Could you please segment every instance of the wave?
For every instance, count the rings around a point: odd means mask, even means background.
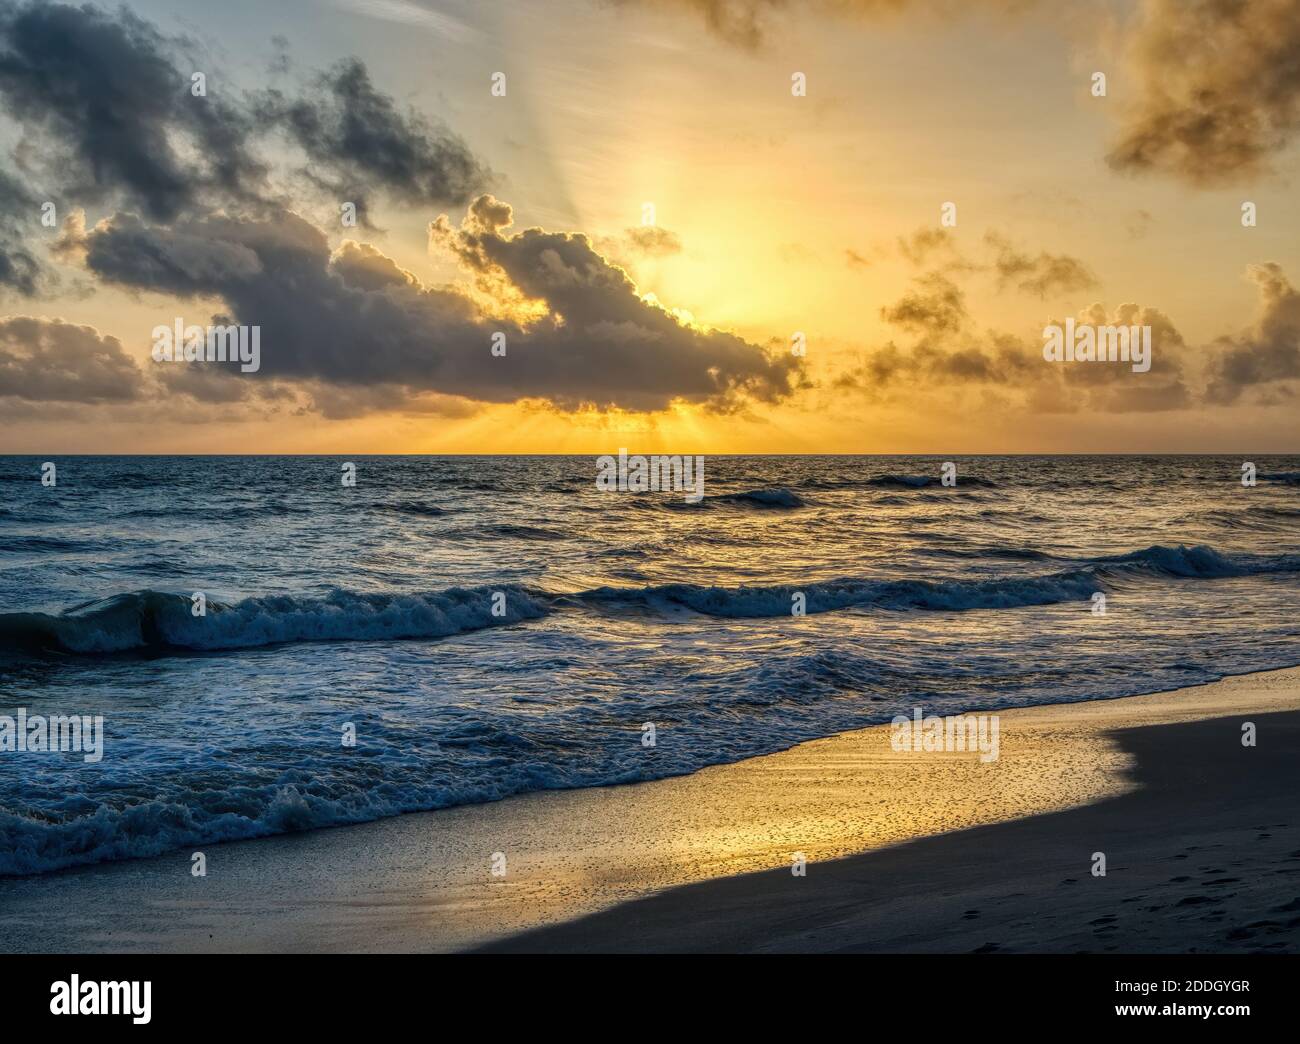
[[[845,578],[801,584],[729,588],[682,584],[657,585],[640,589],[601,588],[581,595],[582,600],[596,602],[638,601],[656,609],[683,606],[705,615],[729,618],[756,618],[789,617],[802,597],[802,609],[809,614],[869,606],[889,609],[956,610],[1009,608],[1088,599],[1098,586],[1092,574],[1082,570],[1039,577],[960,581],[894,581]]]
[[[733,505],[762,509],[793,509],[807,506],[807,502],[789,489],[784,487],[761,488],[735,493],[705,495],[700,501],[692,502],[674,500],[665,502],[662,506],[672,509],[691,509],[706,508],[716,505]]]
[[[1209,524],[1230,529],[1265,531],[1289,530],[1300,517],[1300,508],[1277,507],[1261,505],[1252,505],[1243,510],[1217,509],[1189,513],[1172,520],[1172,524]]]
[[[1204,545],[1189,547],[1182,545],[1172,546],[1154,545],[1145,549],[1114,556],[1103,556],[1088,560],[1101,572],[1114,571],[1114,567],[1155,572],[1170,576],[1184,578],[1223,578],[1300,571],[1300,555],[1226,555]]]
[[[428,502],[412,501],[414,502],[377,502],[368,506],[374,511],[434,517],[446,514],[446,510]]]
[[[987,546],[968,548],[944,547],[918,549],[917,554],[930,557],[974,559],[988,558],[1037,561],[1053,559],[1057,556],[1030,548],[1007,546]]]
[[[429,594],[362,594],[337,589],[320,600],[290,596],[257,597],[230,604],[208,601],[205,616],[194,617],[189,596],[146,590],[93,601],[56,615],[41,613],[0,613],[0,648],[34,651],[49,650],[81,654],[116,653],[138,650],[228,650],[306,641],[375,640],[441,637],[538,618],[548,611],[544,600],[514,584],[495,587],[457,588]],[[494,603],[502,615],[493,615]]]
[[[269,517],[280,517],[292,515],[307,515],[312,513],[310,508],[291,505],[281,501],[265,500],[256,505],[238,504],[220,508],[220,517],[225,521],[246,519],[257,520]],[[195,518],[212,519],[213,511],[207,507],[181,507],[169,505],[144,507],[123,512],[121,518]]]
[[[93,542],[32,535],[5,536],[0,553],[61,553],[92,552],[102,550],[102,544]]]
[[[96,654],[148,650],[220,651],[305,641],[354,641],[444,637],[544,617],[558,606],[575,604],[595,608],[631,603],[660,612],[686,608],[705,615],[729,618],[765,618],[790,616],[801,595],[804,611],[811,614],[865,607],[899,610],[955,611],[1016,608],[1088,599],[1117,576],[1151,575],[1184,579],[1211,579],[1300,571],[1300,555],[1225,555],[1207,546],[1154,546],[1124,554],[1077,560],[1073,568],[1037,575],[943,580],[842,578],[805,583],[730,587],[668,583],[640,588],[603,587],[559,595],[513,585],[460,588],[421,594],[361,594],[338,589],[321,599],[286,596],[257,597],[230,604],[209,601],[205,617],[193,617],[187,595],[145,590],[91,602],[60,613],[0,613],[0,649]],[[1010,557],[1033,558],[1039,553],[1020,549],[1000,549]],[[505,594],[500,616],[493,614],[494,594]]]
[[[475,527],[466,527],[447,530],[439,534],[440,538],[452,540],[495,540],[506,539],[552,541],[560,541],[573,539],[561,532],[548,528],[509,523],[502,523]]]
[[[934,487],[949,488],[973,487],[986,488],[997,488],[999,484],[991,480],[975,477],[957,477],[955,487],[942,487],[940,478],[928,475],[898,475],[889,474],[865,480],[865,485],[886,488],[919,489]]]
[[[309,785],[291,785],[247,788],[234,795],[221,789],[215,792],[231,807],[209,810],[197,794],[192,801],[146,800],[118,809],[102,803],[93,813],[53,823],[0,810],[0,877],[41,873],[64,868],[130,858],[146,858],[200,844],[252,839],[303,830],[364,822],[461,803],[478,803],[502,796],[485,787],[454,797],[418,789],[405,794],[397,788],[380,788],[377,792],[355,791],[337,799],[311,792]]]
[[[845,578],[801,584],[743,586],[734,588],[684,584],[656,585],[639,589],[601,588],[576,596],[579,600],[597,603],[637,602],[652,608],[685,607],[706,615],[731,618],[789,617],[798,595],[803,595],[803,609],[810,614],[853,608],[873,607],[895,610],[961,611],[980,609],[1006,609],[1091,599],[1092,594],[1105,588],[1105,579],[1121,574],[1144,573],[1176,578],[1224,578],[1300,570],[1300,556],[1226,556],[1206,546],[1154,546],[1125,554],[1080,560],[1077,568],[1032,576],[939,581],[921,580],[873,580]],[[1017,552],[1031,558],[1037,553]]]

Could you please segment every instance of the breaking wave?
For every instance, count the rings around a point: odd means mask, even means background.
[[[59,614],[31,613],[0,614],[0,647],[90,654],[149,649],[225,650],[307,641],[370,640],[443,637],[544,616],[547,610],[533,595],[514,585],[486,588],[456,588],[431,594],[364,594],[335,590],[322,599],[281,596],[255,597],[231,604],[208,601],[204,617],[194,617],[189,596],[153,591],[129,592],[82,605]],[[493,593],[505,593],[503,616],[492,615]]]
[[[127,593],[80,605],[57,615],[36,612],[0,614],[0,648],[92,654],[165,649],[212,651],[311,641],[352,641],[437,638],[544,617],[558,606],[573,604],[594,608],[633,601],[652,609],[686,608],[717,617],[750,618],[789,616],[794,596],[802,593],[808,614],[870,606],[895,610],[953,611],[1013,608],[1087,599],[1112,577],[1150,575],[1186,579],[1213,579],[1300,570],[1300,556],[1227,555],[1206,546],[1154,546],[1128,553],[1080,560],[1071,568],[1044,574],[947,580],[843,578],[796,584],[727,587],[666,583],[640,588],[605,587],[557,595],[514,585],[466,588],[415,594],[366,594],[337,590],[320,599],[284,595],[251,598],[230,604],[208,602],[206,617],[194,617],[186,595],[153,591]],[[493,615],[493,594],[505,593],[500,615]],[[994,549],[991,559],[1012,557],[1007,549]],[[1017,551],[1014,557],[1035,559],[1037,552]]]
[[[675,509],[705,508],[720,505],[729,505],[762,509],[793,509],[807,506],[807,502],[789,489],[783,487],[754,489],[744,492],[706,495],[698,502],[678,501],[667,501],[664,506]]]

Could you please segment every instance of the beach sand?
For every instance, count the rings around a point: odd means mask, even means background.
[[[204,846],[208,876],[191,877],[190,852],[0,881],[0,951],[434,951],[476,948],[535,951],[820,951],[1273,952],[1300,949],[1300,712],[1300,668],[1228,678],[1215,684],[1138,697],[1000,711],[1000,758],[985,764],[977,753],[894,752],[888,725],[845,733],[763,757],[645,784],[525,795],[497,802],[295,835]],[[1257,726],[1257,746],[1242,746],[1244,721]],[[796,852],[807,859],[806,877],[790,873]],[[494,853],[505,855],[505,877],[491,874]],[[1091,873],[1097,851],[1106,856],[1106,876]]]

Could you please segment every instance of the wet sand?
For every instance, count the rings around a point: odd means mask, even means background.
[[[894,752],[888,726],[854,731],[744,762],[650,783],[542,794],[310,833],[203,847],[209,874],[191,878],[190,852],[0,882],[0,949],[24,951],[433,951],[479,947],[533,950],[1210,951],[1296,949],[1300,904],[1300,715],[1279,712],[1300,710],[1300,668],[1245,676],[1161,695],[1000,711],[1000,757],[984,764],[977,753]],[[1256,721],[1258,746],[1241,746],[1241,723]],[[1097,851],[1107,854],[1106,877],[1090,873]],[[806,877],[790,873],[797,852],[807,860]],[[492,874],[495,853],[505,855],[505,876]]]

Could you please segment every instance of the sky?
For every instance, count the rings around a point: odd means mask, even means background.
[[[0,453],[614,453],[1093,453],[1300,452],[1300,150],[1300,0],[1077,0],[806,0],[306,0],[62,5],[0,0]],[[1152,366],[1044,359],[1044,327],[1066,323],[1150,327]],[[155,360],[156,327],[238,325],[259,330],[260,365]]]

